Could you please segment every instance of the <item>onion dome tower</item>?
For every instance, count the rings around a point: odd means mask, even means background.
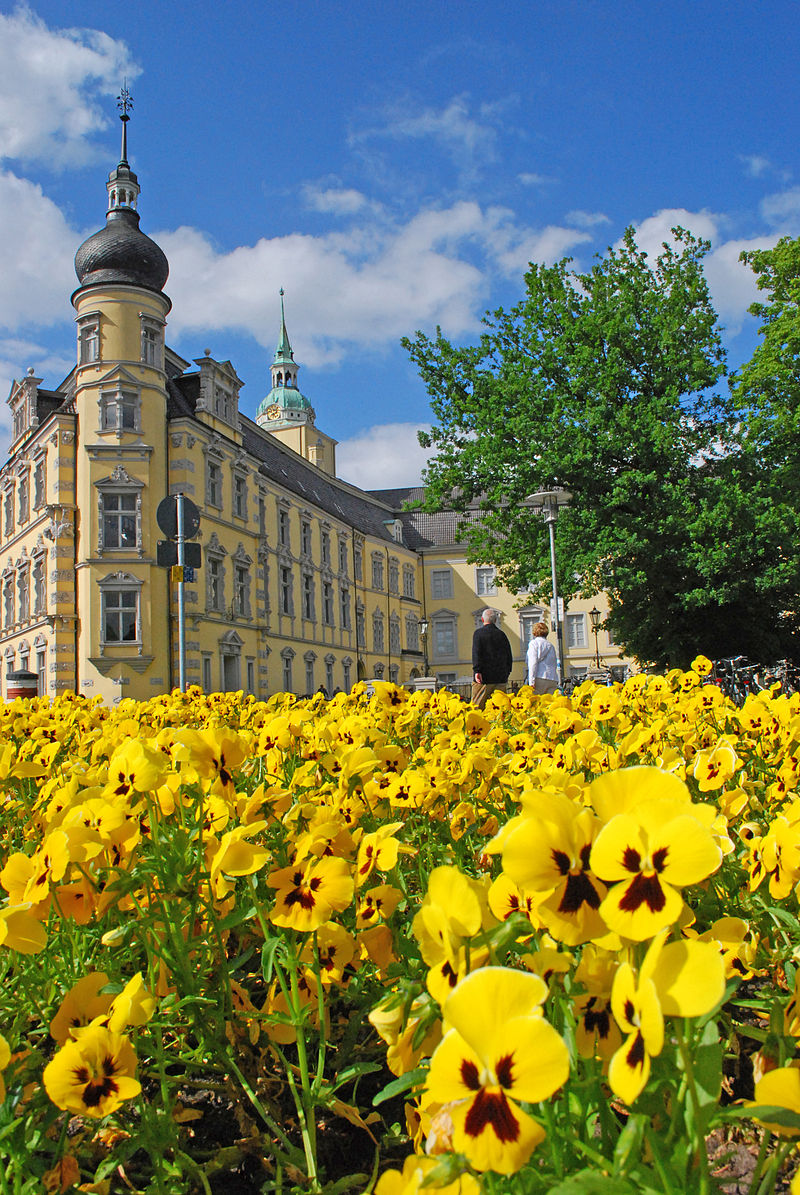
[[[108,207],[105,226],[82,243],[75,256],[75,269],[81,289],[101,285],[132,285],[161,294],[168,277],[169,269],[166,255],[153,240],[140,231],[137,205],[140,188],[136,174],[131,170],[127,157],[127,126],[132,99],[124,86],[118,102],[121,110],[122,134],[121,158],[117,166],[109,175],[107,183]]]

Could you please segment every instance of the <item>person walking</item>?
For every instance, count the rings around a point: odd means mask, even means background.
[[[473,681],[472,690],[472,702],[478,709],[483,709],[490,694],[497,689],[506,691],[507,682],[513,665],[513,658],[510,643],[506,635],[497,625],[499,612],[492,608],[485,608],[481,615],[481,626],[474,632],[472,648]]]
[[[558,689],[558,677],[557,656],[554,646],[547,640],[548,628],[545,622],[541,621],[533,625],[532,636],[527,651],[527,681],[536,694],[550,694]]]

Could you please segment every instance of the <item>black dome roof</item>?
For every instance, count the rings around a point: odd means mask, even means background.
[[[165,254],[153,240],[139,230],[139,214],[131,208],[116,208],[108,213],[106,225],[86,240],[79,248],[75,257],[75,270],[81,286],[100,284],[127,283],[158,292],[162,291],[169,275],[169,265]]]

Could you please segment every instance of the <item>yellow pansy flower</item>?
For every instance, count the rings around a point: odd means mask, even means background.
[[[98,1023],[81,1030],[77,1039],[67,1041],[44,1070],[43,1079],[48,1096],[58,1108],[91,1118],[102,1118],[117,1109],[123,1101],[134,1097],[141,1092],[141,1084],[134,1078],[137,1062],[128,1037],[113,1032]]]
[[[566,1081],[569,1071],[568,1051],[561,1037],[538,1012],[547,992],[544,983],[536,976],[498,967],[485,967],[464,978],[445,1004],[446,1034],[433,1054],[425,1088],[429,1098],[448,1106],[453,1125],[453,1149],[466,1155],[474,1169],[512,1174],[521,1168],[544,1137],[544,1130],[519,1104],[544,1101]]]

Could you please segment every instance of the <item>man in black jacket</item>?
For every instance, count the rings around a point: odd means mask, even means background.
[[[488,607],[481,614],[482,625],[474,632],[472,650],[472,662],[474,678],[472,689],[472,702],[479,709],[483,708],[489,695],[496,689],[506,691],[506,686],[513,664],[511,646],[506,635],[497,625],[499,611]]]

